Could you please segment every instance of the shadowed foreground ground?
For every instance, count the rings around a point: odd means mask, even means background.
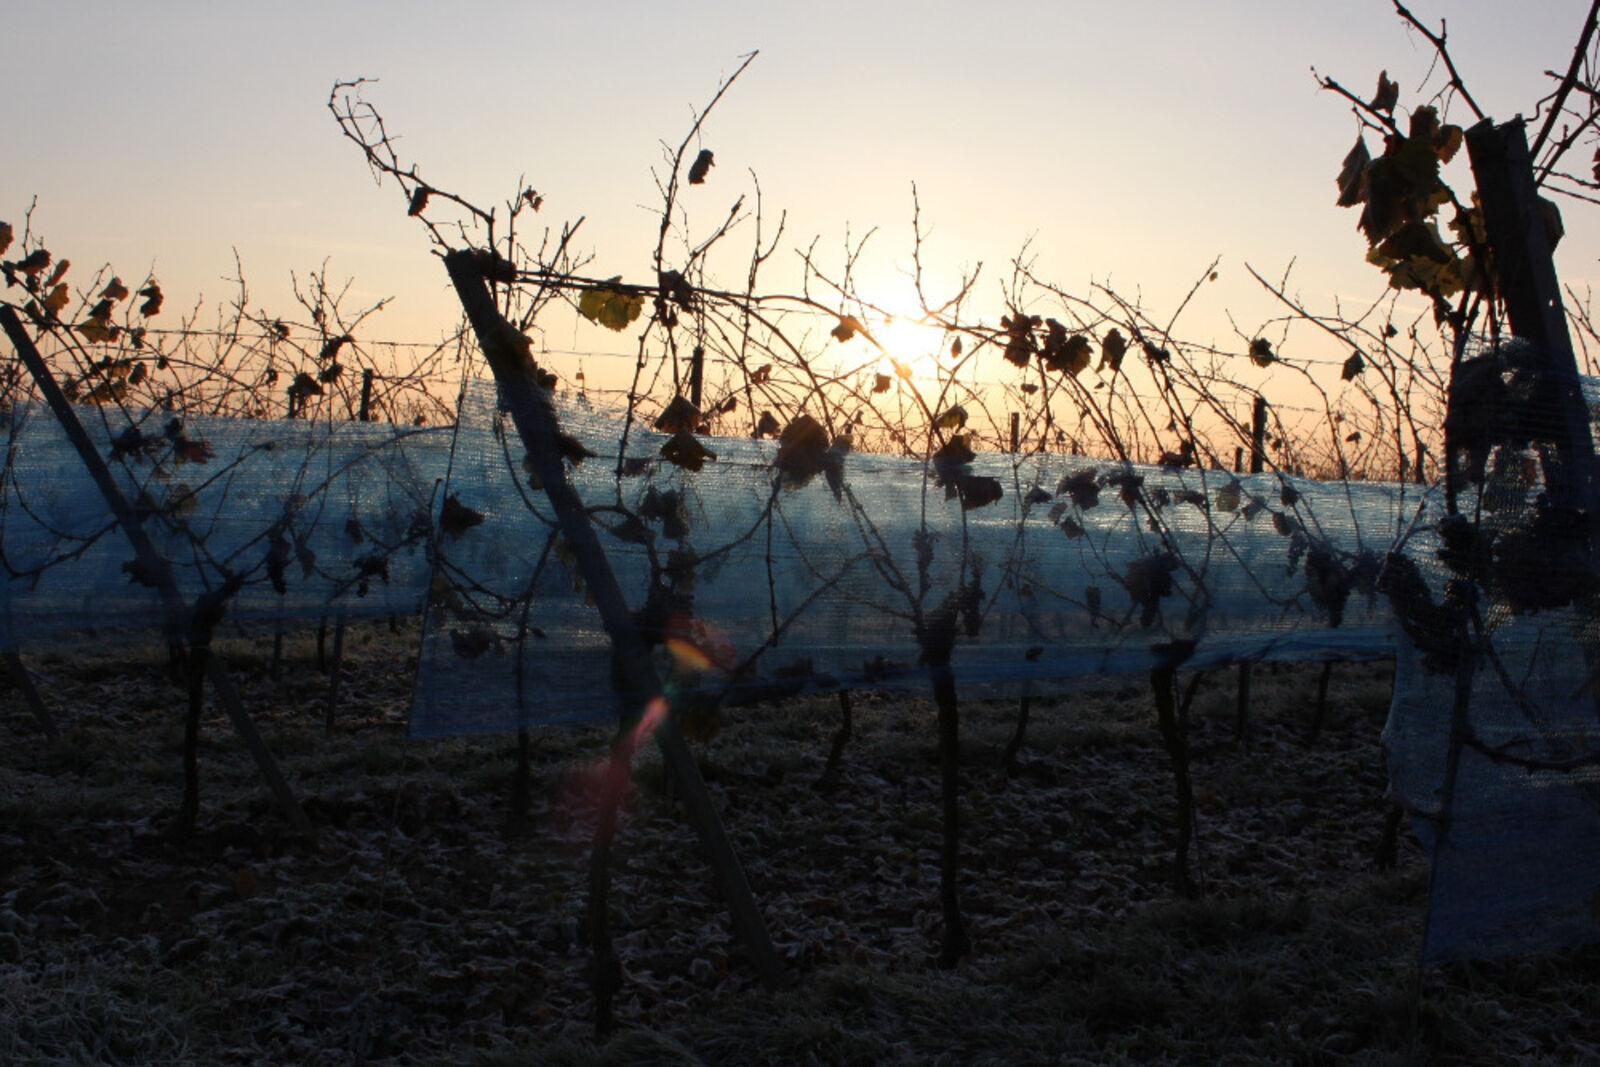
[[[528,826],[507,835],[513,738],[411,743],[402,736],[414,631],[352,630],[334,735],[321,728],[328,688],[308,636],[291,639],[279,681],[270,677],[270,640],[229,645],[225,654],[317,827],[314,840],[295,836],[273,812],[219,711],[206,716],[200,834],[179,845],[158,836],[178,803],[182,700],[155,653],[29,658],[65,733],[44,742],[16,692],[0,698],[0,1062],[29,1063],[1167,1063],[1573,1062],[1600,1057],[1600,955],[1594,952],[1417,970],[1426,874],[1416,847],[1403,839],[1396,872],[1373,869],[1385,811],[1379,733],[1389,693],[1387,666],[1340,666],[1334,674],[1327,727],[1314,747],[1302,744],[1316,694],[1317,668],[1257,669],[1252,740],[1235,744],[1231,671],[1203,683],[1192,715],[1203,901],[1177,901],[1169,891],[1172,793],[1148,692],[1141,684],[1036,701],[1030,740],[1014,775],[1000,765],[1016,702],[964,706],[964,900],[976,954],[952,973],[936,970],[938,790],[933,709],[924,700],[861,694],[838,788],[829,796],[814,790],[839,713],[831,698],[739,711],[697,750],[796,987],[780,995],[762,992],[729,935],[692,832],[661,790],[653,755],[643,762],[617,850],[613,922],[626,976],[615,1037],[594,1047],[583,914],[592,812],[586,773],[608,742],[601,730],[538,731]]]

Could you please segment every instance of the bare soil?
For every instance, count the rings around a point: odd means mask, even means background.
[[[200,829],[182,842],[163,834],[180,801],[183,703],[159,649],[79,650],[26,655],[63,735],[46,741],[17,692],[0,693],[0,1062],[147,1064],[1013,1063],[1562,1063],[1600,1060],[1600,955],[1592,951],[1442,967],[1417,965],[1426,907],[1426,862],[1405,832],[1392,871],[1375,865],[1387,809],[1380,732],[1390,692],[1387,665],[1337,666],[1321,736],[1307,745],[1320,667],[1256,668],[1248,736],[1235,737],[1233,672],[1205,678],[1191,712],[1201,900],[1184,900],[1172,890],[1175,795],[1148,687],[1138,678],[1035,699],[1028,742],[1013,769],[1001,757],[1017,716],[1014,698],[963,704],[963,902],[975,951],[955,970],[938,970],[938,768],[932,705],[912,695],[857,694],[855,730],[833,791],[816,789],[840,712],[831,696],[736,711],[694,747],[794,984],[781,994],[763,991],[730,931],[696,840],[651,754],[640,760],[616,849],[611,920],[625,972],[615,1035],[594,1043],[585,915],[594,772],[610,740],[596,727],[535,730],[529,817],[514,828],[509,797],[517,744],[510,736],[414,742],[404,734],[416,628],[352,628],[331,735],[323,726],[329,687],[309,634],[293,634],[274,678],[271,638],[230,641],[221,651],[314,825],[313,835],[291,833],[219,711],[204,721]]]

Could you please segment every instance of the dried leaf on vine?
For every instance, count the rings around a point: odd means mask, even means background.
[[[933,458],[936,465],[963,466],[972,462],[976,455],[967,443],[965,434],[955,434],[939,449],[934,453]]]
[[[681,395],[675,395],[655,421],[654,427],[657,431],[669,434],[674,434],[685,428],[691,428],[699,421],[700,413],[694,405]]]
[[[1536,198],[1549,248],[1553,251],[1564,235],[1564,225],[1559,207],[1551,200],[1542,196]]]
[[[79,324],[75,327],[78,333],[88,342],[99,344],[113,342],[120,333],[120,329],[109,322],[109,317],[99,317],[92,315],[84,322]]]
[[[456,494],[448,494],[441,509],[440,522],[440,530],[453,539],[458,539],[469,530],[483,522],[485,518],[483,513],[460,502]]]
[[[1113,327],[1101,341],[1101,357],[1099,366],[1100,370],[1108,369],[1114,374],[1119,371],[1127,348],[1127,341],[1121,334],[1119,329]]]
[[[1460,292],[1464,283],[1460,262],[1450,248],[1442,242],[1433,222],[1411,222],[1399,228],[1368,253],[1368,260],[1389,274],[1391,287],[1398,289],[1416,289],[1429,295],[1444,298]]]
[[[1352,207],[1366,199],[1365,176],[1367,168],[1371,161],[1371,156],[1363,137],[1358,135],[1358,140],[1344,159],[1337,180],[1339,195],[1336,204],[1341,207]]]
[[[139,309],[140,315],[148,318],[158,314],[161,309],[164,297],[158,283],[151,281],[148,285],[138,291],[138,295],[145,298]]]
[[[1100,486],[1095,468],[1087,468],[1064,476],[1058,484],[1057,492],[1068,494],[1074,506],[1082,512],[1098,506]]]
[[[764,411],[760,417],[756,426],[755,437],[760,438],[775,436],[780,432],[780,426],[776,419],[770,411]]]
[[[1215,506],[1219,511],[1233,512],[1238,510],[1241,500],[1242,487],[1238,479],[1231,479],[1218,489],[1215,496]]]
[[[839,316],[838,324],[830,331],[831,336],[842,343],[847,342],[858,332],[866,336],[870,337],[864,326],[856,317],[849,315]]]
[[[956,405],[939,416],[936,420],[936,427],[941,430],[963,429],[968,420],[968,414],[962,406]]]
[[[1399,86],[1388,78],[1386,70],[1380,72],[1377,89],[1370,105],[1373,110],[1392,113],[1398,101]]]
[[[716,454],[705,446],[687,429],[680,429],[660,448],[660,455],[669,462],[681,468],[694,472],[701,470],[706,460],[716,460]]]
[[[1249,353],[1251,359],[1258,367],[1266,367],[1272,364],[1277,358],[1272,349],[1271,342],[1264,338],[1257,338],[1251,342]]]
[[[70,293],[65,283],[59,283],[53,287],[43,301],[43,305],[47,313],[53,316],[58,315],[66,306],[70,299]]]
[[[292,402],[302,402],[309,397],[322,395],[324,391],[319,383],[307,373],[302,371],[297,374],[287,391]]]
[[[1131,599],[1141,610],[1140,625],[1147,628],[1153,624],[1159,612],[1159,601],[1174,592],[1173,572],[1178,568],[1178,560],[1169,552],[1161,552],[1131,562],[1128,566],[1124,583]]]
[[[694,185],[699,185],[704,183],[708,174],[714,163],[714,156],[712,151],[708,149],[701,149],[689,169],[689,184]]]
[[[1365,367],[1364,357],[1360,351],[1356,349],[1344,362],[1341,375],[1343,381],[1349,381],[1364,371]]]
[[[204,464],[214,457],[214,451],[211,445],[203,440],[193,440],[183,437],[174,443],[173,452],[178,463],[190,462]]]
[[[892,378],[888,375],[879,373],[874,375],[874,381],[872,392],[876,394],[887,392],[890,388],[892,384]]]
[[[792,489],[802,487],[825,468],[829,442],[827,432],[815,418],[802,413],[784,428],[779,438],[779,449],[773,465],[781,473],[784,487]]]
[[[498,649],[501,643],[499,637],[486,627],[475,627],[469,630],[451,629],[451,648],[458,657],[468,660],[477,659],[492,648]]]
[[[11,224],[4,222],[0,222],[0,256],[5,253],[14,239],[14,230]]]
[[[669,301],[683,308],[689,308],[694,302],[694,288],[681,272],[673,270],[658,272],[658,298],[663,302]]]
[[[426,208],[430,194],[429,188],[420,184],[412,193],[409,201],[407,213],[408,217],[419,216]]]
[[[45,288],[50,288],[60,283],[70,267],[71,261],[68,259],[60,259],[43,284]]]
[[[351,335],[346,334],[328,338],[321,347],[318,357],[319,362],[325,362],[335,359],[342,346],[348,343],[353,343],[354,339]]]
[[[999,480],[994,477],[968,474],[960,476],[957,480],[955,488],[960,498],[963,509],[970,510],[986,506],[1002,499],[1003,489]]]
[[[53,256],[47,249],[38,248],[16,264],[15,269],[34,278],[50,265]]]

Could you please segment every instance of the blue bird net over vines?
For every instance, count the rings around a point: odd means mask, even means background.
[[[1396,695],[1385,737],[1394,797],[1411,815],[1433,863],[1426,957],[1441,960],[1536,949],[1600,938],[1600,587],[1586,549],[1589,527],[1556,500],[1563,467],[1541,436],[1554,393],[1509,350],[1486,350],[1457,375],[1473,401],[1451,397],[1455,452],[1446,486],[1338,483],[1052,455],[978,454],[943,448],[928,459],[846,452],[799,421],[778,441],[633,431],[620,458],[621,418],[569,397],[557,402],[571,474],[676,709],[855,686],[917,688],[945,663],[968,691],[1260,659],[1311,660],[1398,656]],[[190,603],[232,582],[228,620],[330,619],[426,612],[410,725],[414,736],[439,736],[577,721],[614,721],[656,694],[617,693],[611,643],[491,382],[465,387],[455,431],[343,422],[105,414],[89,431]],[[22,403],[5,412],[6,454],[0,497],[0,639],[8,649],[84,635],[159,634],[163,606],[65,435],[43,407]]]
[[[1202,667],[1239,659],[1363,658],[1389,653],[1392,622],[1374,587],[1386,550],[1436,508],[1417,486],[1336,483],[1047,455],[936,455],[932,460],[844,452],[801,425],[787,440],[699,439],[698,466],[670,461],[681,437],[636,431],[619,463],[620,417],[566,401],[559,412],[562,428],[587,454],[569,475],[599,529],[610,564],[680,701],[740,702],[814,688],[922,685],[930,665],[946,656],[959,682],[968,686],[1144,671],[1163,661]],[[439,735],[553,722],[611,719],[654,694],[612,694],[611,648],[544,496],[533,487],[514,428],[487,382],[467,390],[448,484],[412,718],[414,734]]]
[[[187,604],[237,577],[240,586],[227,605],[228,618],[238,621],[412,614],[419,610],[428,579],[433,495],[448,466],[450,429],[407,429],[368,423],[272,419],[182,418],[156,410],[137,417],[107,411],[108,418],[86,420],[91,439],[168,565]],[[5,413],[4,485],[0,497],[0,558],[4,579],[0,609],[0,641],[8,648],[78,635],[109,638],[156,631],[164,616],[153,575],[145,574],[100,492],[54,416],[40,404],[21,404]]]

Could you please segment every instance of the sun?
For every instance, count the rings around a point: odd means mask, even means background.
[[[950,338],[944,328],[920,313],[891,314],[866,324],[883,352],[884,373],[896,374],[895,364],[908,367],[913,378],[934,379],[940,375],[941,367],[948,371]]]

